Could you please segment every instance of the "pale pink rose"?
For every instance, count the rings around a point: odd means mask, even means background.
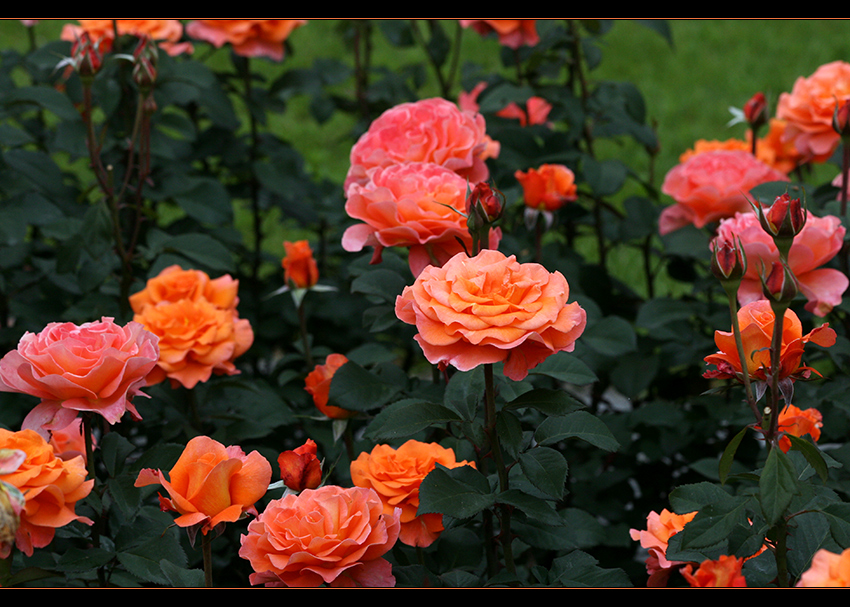
[[[708,223],[732,216],[737,212],[746,212],[751,208],[747,198],[749,191],[756,186],[769,182],[790,180],[786,175],[770,167],[744,151],[712,151],[698,154],[670,170],[667,174],[662,185],[662,191],[674,199],[677,203],[664,209],[659,220],[659,233],[663,235],[689,224],[701,228]]]
[[[368,130],[353,146],[350,157],[351,165],[343,187],[347,192],[352,183],[366,184],[368,169],[412,162],[430,162],[441,165],[457,173],[474,184],[486,180],[490,174],[483,160],[498,153],[492,141],[486,136],[484,118],[479,114],[459,109],[455,104],[439,97],[401,104],[386,111],[373,122]]]
[[[846,230],[836,216],[818,217],[809,212],[806,224],[795,238],[788,255],[788,263],[799,283],[800,289],[808,301],[805,308],[816,315],[824,316],[841,303],[842,295],[848,286],[848,277],[838,270],[821,267],[832,259],[841,248]],[[769,269],[779,261],[779,254],[771,236],[761,227],[758,217],[752,212],[738,213],[732,218],[722,220],[718,228],[718,236],[734,242],[739,237],[747,258],[747,270],[738,292],[738,299],[741,305],[764,298],[759,273],[763,267]]]
[[[410,249],[409,260],[413,274],[418,275],[424,267],[435,262],[442,264],[458,252],[471,249],[472,242],[466,223],[465,211],[467,181],[454,172],[437,164],[416,162],[368,169],[366,185],[352,183],[347,194],[346,211],[351,217],[366,222],[349,227],[343,235],[342,243],[345,250],[355,252],[367,246],[375,247],[377,260],[383,247],[406,247]],[[501,232],[491,232],[490,247],[497,247]]]
[[[156,365],[159,356],[158,338],[134,321],[123,327],[116,325],[112,318],[104,317],[101,321],[88,323],[78,326],[72,323],[51,323],[38,334],[25,333],[16,349],[6,354],[0,362],[0,391],[24,393],[40,398],[42,402],[25,419],[23,427],[35,429],[61,429],[69,425],[78,412],[85,411],[101,414],[111,425],[115,423],[128,411],[134,419],[142,419],[130,400],[146,385],[146,377]]]
[[[814,588],[839,587],[850,587],[850,549],[845,550],[839,554],[834,553],[824,549],[820,549],[815,554],[807,571],[802,574],[796,586]]]
[[[836,105],[850,98],[850,62],[836,61],[821,66],[808,78],[797,78],[791,93],[782,93],[779,98],[776,113],[777,118],[786,121],[785,140],[793,142],[796,147],[809,161],[822,162],[828,159],[839,144],[840,136],[833,128],[832,123]]]

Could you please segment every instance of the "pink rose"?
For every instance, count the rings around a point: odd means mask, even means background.
[[[536,19],[466,19],[458,21],[463,28],[471,27],[484,37],[492,32],[497,34],[500,44],[516,50],[522,45],[534,46],[540,41],[536,29]]]
[[[789,180],[786,175],[770,167],[744,151],[712,151],[698,154],[678,165],[668,172],[662,185],[662,192],[672,197],[677,203],[666,208],[659,219],[659,232],[663,235],[689,224],[701,228],[710,222],[733,216],[737,212],[746,212],[751,208],[746,196],[751,189],[763,183]]]
[[[806,224],[795,238],[788,254],[788,263],[799,283],[800,289],[807,299],[806,309],[819,316],[825,316],[835,306],[841,303],[842,295],[850,282],[845,274],[835,269],[821,267],[832,259],[841,248],[846,230],[835,216],[816,217],[809,212]],[[767,269],[779,261],[779,253],[770,235],[761,226],[758,218],[753,212],[736,214],[733,218],[722,220],[718,228],[718,236],[734,242],[736,238],[740,238],[747,258],[747,269],[738,292],[738,301],[743,305],[764,298],[759,273],[763,265]]]
[[[413,102],[400,104],[386,111],[373,122],[368,130],[353,146],[350,157],[351,165],[343,187],[347,192],[352,183],[366,184],[368,168],[411,162],[431,162],[442,165],[474,183],[484,181],[490,176],[483,159],[499,154],[485,133],[485,120],[480,114],[461,110],[454,104],[442,98],[432,98]]]
[[[350,226],[344,233],[342,243],[345,250],[355,252],[369,246],[375,247],[375,256],[378,260],[383,247],[406,247],[410,248],[409,261],[414,276],[435,261],[440,265],[462,250],[464,244],[469,251],[472,245],[465,215],[467,181],[454,172],[437,164],[415,162],[384,167],[375,167],[367,171],[368,182],[363,185],[355,182],[348,188],[346,210],[349,215],[366,223]],[[497,247],[501,232],[493,232],[491,237],[490,247]]]
[[[146,377],[155,366],[159,356],[158,338],[133,321],[122,327],[114,324],[113,319],[105,317],[100,321],[78,326],[72,323],[51,323],[38,334],[26,333],[21,339],[17,349],[6,354],[0,361],[0,391],[23,393],[38,397],[42,401],[25,419],[23,428],[61,429],[67,426],[81,410],[100,414],[112,425],[128,411],[134,419],[142,419],[130,401],[146,385]]]

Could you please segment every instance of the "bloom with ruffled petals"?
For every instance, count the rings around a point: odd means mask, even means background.
[[[497,250],[485,249],[472,258],[461,252],[441,267],[429,266],[396,299],[395,313],[401,321],[417,326],[418,333],[415,337],[427,359],[434,364],[444,365],[449,364],[464,372],[483,364],[504,362],[504,375],[518,381],[524,379],[529,371],[551,355],[561,351],[571,352],[586,325],[586,313],[576,302],[568,303],[569,287],[565,278],[559,272],[549,273],[543,266],[534,263],[520,264],[514,256],[507,257]]]
[[[707,588],[708,587],[718,588],[747,587],[746,580],[742,573],[742,566],[745,559],[732,556],[722,555],[716,560],[709,560],[703,561],[694,573],[692,564],[686,565],[681,571],[683,577],[687,580],[691,587]]]
[[[376,445],[370,453],[363,452],[350,466],[352,482],[355,486],[374,489],[383,501],[385,514],[390,515],[395,508],[401,508],[401,519],[400,541],[409,546],[426,547],[432,544],[443,530],[442,515],[438,513],[428,513],[417,516],[419,504],[419,487],[426,476],[439,464],[449,469],[467,465],[475,466],[474,462],[456,461],[455,452],[436,443],[424,443],[410,439],[396,450],[388,445]]]
[[[812,588],[825,587],[850,587],[850,547],[840,554],[836,554],[824,549],[818,550],[815,554],[808,570],[804,572],[798,582],[796,587],[808,587]]]
[[[125,34],[143,38],[145,35],[158,42],[160,47],[171,55],[177,55],[188,52],[192,52],[192,44],[180,41],[183,34],[183,27],[180,21],[175,19],[79,19],[78,25],[68,24],[64,26],[61,35],[61,39],[73,42],[84,31],[88,33],[92,40],[96,42],[101,50],[105,51],[111,49],[114,40],[116,26],[119,36]]]
[[[333,376],[338,369],[348,362],[348,358],[341,354],[329,354],[324,365],[318,365],[305,377],[305,390],[310,393],[317,409],[331,419],[346,419],[356,414],[356,412],[348,410],[328,404],[330,387]]]
[[[350,159],[351,166],[345,180],[343,189],[347,192],[352,183],[366,184],[368,178],[367,173],[370,168],[413,162],[428,162],[438,164],[455,172],[472,183],[485,182],[490,173],[484,161],[487,157],[495,157],[499,152],[486,134],[484,118],[480,114],[459,109],[457,105],[441,98],[431,98],[414,102],[402,103],[386,111],[371,124],[367,132],[360,137],[351,150]]]
[[[817,217],[809,212],[806,223],[794,239],[788,254],[788,264],[808,302],[804,308],[819,316],[824,316],[842,302],[842,296],[850,282],[845,274],[836,269],[822,267],[841,250],[846,230],[836,216]],[[772,237],[762,229],[758,216],[750,211],[721,221],[718,228],[718,235],[730,240],[740,239],[748,261],[747,270],[738,292],[738,299],[741,305],[764,298],[759,273],[762,267],[769,268],[779,261],[779,252]]]
[[[161,302],[175,302],[187,299],[194,301],[205,299],[217,307],[223,309],[235,309],[239,302],[238,293],[239,281],[226,274],[213,280],[203,271],[191,269],[183,270],[178,264],[164,268],[157,276],[148,279],[144,289],[130,296],[129,301],[134,312],[138,314],[148,305],[155,305]]]
[[[515,172],[515,177],[522,187],[526,206],[534,209],[552,212],[557,210],[567,203],[577,199],[577,190],[574,173],[565,166],[557,164],[543,164],[536,168],[532,168],[525,172],[519,170]]]
[[[0,449],[20,450],[26,454],[25,460],[13,471],[0,475],[0,480],[16,488],[25,496],[26,503],[20,514],[20,523],[15,535],[16,547],[31,557],[35,548],[45,547],[53,540],[56,529],[77,521],[91,526],[92,521],[75,513],[76,503],[89,495],[94,484],[94,480],[86,480],[87,472],[82,456],[66,461],[58,458],[46,440],[33,430],[24,430],[13,432],[0,428]]]
[[[467,19],[459,21],[461,26],[465,28],[471,27],[484,37],[494,31],[497,35],[499,43],[513,49],[518,49],[521,45],[534,46],[540,41],[536,29],[536,19]]]
[[[664,508],[661,513],[651,512],[647,518],[647,530],[630,529],[630,538],[635,541],[640,541],[641,546],[648,551],[649,555],[646,561],[647,572],[650,576],[647,586],[654,587],[660,587],[666,585],[666,581],[673,569],[685,563],[678,561],[667,561],[666,552],[670,537],[681,531],[696,515],[696,511],[680,515],[668,511]]]
[[[677,202],[663,210],[659,222],[659,232],[663,235],[689,224],[701,228],[710,222],[733,216],[737,212],[745,212],[751,208],[747,196],[749,191],[756,186],[767,182],[788,181],[787,175],[770,167],[743,150],[727,151],[718,150],[698,154],[673,168],[666,174],[661,190]]]
[[[269,503],[265,510],[248,526],[248,534],[241,536],[240,556],[249,561],[255,572],[249,578],[252,585],[264,584],[268,587],[318,587],[324,584],[335,587],[393,587],[395,583],[391,565],[383,556],[392,548],[398,538],[400,509],[389,515],[384,514],[382,501],[373,490],[357,487],[346,489],[331,485],[290,495]]]
[[[200,19],[189,22],[186,26],[186,32],[190,37],[208,42],[219,48],[229,42],[237,55],[249,57],[265,56],[280,62],[284,55],[284,42],[294,30],[308,22],[301,19]]]
[[[740,308],[737,315],[746,359],[747,372],[751,379],[766,381],[770,367],[770,352],[775,316],[770,304],[767,300],[759,300],[746,304]],[[834,345],[837,333],[826,324],[817,327],[804,336],[799,318],[792,310],[787,309],[784,318],[780,361],[779,380],[808,379],[813,369],[801,365],[804,344],[811,342],[826,348]],[[716,370],[705,371],[704,377],[727,379],[736,378],[743,372],[733,332],[715,331],[715,342],[719,351],[705,358],[705,363],[716,366]]]
[[[415,277],[431,263],[442,264],[458,252],[471,249],[472,239],[467,228],[466,207],[467,181],[451,170],[434,163],[414,162],[383,167],[376,167],[367,171],[368,181],[364,186],[354,182],[347,192],[346,212],[353,218],[364,222],[347,228],[342,239],[343,247],[348,251],[356,252],[367,246],[375,247],[375,261],[379,260],[383,247],[407,247],[409,251],[408,261]],[[490,235],[490,247],[497,247],[501,234],[500,230],[491,230]]]
[[[833,119],[837,105],[850,98],[850,63],[842,61],[835,61],[821,66],[808,78],[801,77],[796,80],[791,93],[780,93],[775,117],[788,123],[784,139],[792,142],[803,156],[808,160],[816,162],[828,160],[840,142],[840,137],[833,127]]]
[[[79,412],[92,412],[103,416],[109,424],[114,424],[128,411],[135,420],[141,418],[131,401],[146,384],[146,378],[157,363],[159,353],[156,336],[149,332],[139,323],[131,322],[123,327],[115,324],[112,318],[104,317],[99,321],[76,325],[72,323],[51,323],[38,334],[26,332],[19,342],[18,348],[6,354],[0,362],[0,391],[24,393],[42,399],[24,421],[24,427],[42,431],[65,428]]]
[[[793,405],[789,405],[780,412],[778,423],[778,430],[783,433],[779,441],[778,445],[783,452],[787,453],[791,447],[791,442],[787,435],[799,437],[807,435],[811,436],[812,440],[816,442],[820,439],[823,418],[821,412],[814,408],[810,408],[802,410]]]
[[[174,522],[181,527],[199,527],[204,535],[221,523],[235,522],[246,513],[256,514],[255,503],[266,494],[273,471],[268,461],[256,451],[246,455],[239,446],[226,447],[220,443],[205,436],[199,436],[190,440],[177,462],[166,477],[160,470],[142,469],[135,482],[136,488],[161,483],[171,498],[159,497],[162,510],[180,513]]]

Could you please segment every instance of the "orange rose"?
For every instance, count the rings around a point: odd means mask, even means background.
[[[576,303],[568,303],[569,285],[560,272],[550,273],[541,265],[532,263],[519,264],[514,256],[506,257],[500,251],[485,249],[472,258],[460,252],[442,267],[428,267],[421,273],[412,286],[408,286],[396,300],[395,313],[405,323],[417,325],[418,333],[415,338],[429,361],[434,364],[449,364],[464,372],[482,364],[504,362],[504,375],[516,381],[524,379],[530,370],[555,352],[572,351],[586,324],[586,312]]]
[[[532,19],[468,19],[459,21],[461,26],[465,28],[471,27],[484,37],[492,32],[497,33],[500,44],[516,50],[522,45],[535,46],[539,41],[539,37],[536,31],[536,20]]]
[[[771,167],[787,175],[803,160],[793,144],[784,141],[783,139],[786,128],[786,122],[771,118],[769,130],[765,137],[757,139],[756,158]],[[680,164],[686,162],[692,157],[705,152],[714,151],[741,151],[751,153],[752,147],[752,131],[748,131],[746,140],[736,139],[730,139],[723,141],[701,139],[695,142],[694,147],[688,150],[679,157]]]
[[[662,191],[674,199],[677,203],[664,209],[659,220],[659,232],[663,235],[689,224],[701,228],[710,222],[733,216],[737,212],[746,212],[751,208],[746,194],[757,185],[775,181],[788,181],[788,177],[753,157],[749,152],[719,150],[698,154],[678,165],[668,172],[662,185]]]
[[[312,395],[315,406],[324,414],[331,419],[345,419],[355,415],[356,411],[351,411],[328,404],[330,386],[333,376],[338,369],[348,362],[347,358],[340,354],[332,354],[327,357],[324,365],[317,365],[314,370],[305,377],[305,390]]]
[[[204,535],[221,523],[235,522],[246,513],[256,514],[255,503],[266,494],[271,478],[272,470],[268,461],[255,450],[246,456],[239,446],[227,447],[206,436],[199,436],[190,440],[177,462],[168,474],[168,480],[160,470],[146,469],[141,470],[133,486],[142,487],[160,483],[169,494],[170,499],[160,496],[160,506],[165,511],[173,511],[181,514],[174,521],[180,527],[199,527]]]
[[[515,176],[523,188],[525,204],[534,209],[552,212],[557,210],[568,202],[576,200],[577,196],[577,190],[574,173],[568,168],[562,165],[544,164],[537,169],[531,168],[528,172],[516,171]]]
[[[293,242],[284,242],[285,256],[281,262],[284,269],[284,278],[286,283],[294,285],[294,287],[303,289],[312,287],[318,282],[319,274],[318,267],[309,244],[306,240]]]
[[[39,434],[32,430],[13,432],[0,428],[0,449],[20,450],[26,453],[26,459],[16,470],[7,474],[0,474],[0,480],[18,489],[26,497],[26,503],[20,514],[20,524],[15,535],[16,546],[28,556],[32,556],[33,549],[47,546],[54,539],[55,529],[76,521],[91,525],[92,521],[75,513],[75,504],[90,494],[95,480],[86,480],[87,471],[82,456],[66,461],[55,456],[53,448]]]
[[[41,403],[26,416],[23,427],[37,430],[47,437],[47,430],[61,429],[70,424],[81,410],[99,414],[111,424],[116,423],[128,411],[135,420],[141,418],[131,401],[146,384],[146,377],[155,366],[159,355],[156,336],[145,330],[141,324],[132,322],[123,327],[115,324],[112,318],[103,317],[100,321],[76,325],[72,323],[51,323],[38,334],[26,333],[20,340],[17,349],[6,354],[0,362],[0,391],[22,393],[41,398]]]
[[[781,437],[778,444],[779,448],[786,454],[791,448],[791,441],[786,435],[801,437],[807,434],[811,436],[812,440],[816,442],[819,440],[822,426],[822,414],[816,408],[810,408],[802,410],[793,405],[789,405],[780,412],[778,423],[778,427],[779,431],[785,433]]]
[[[429,162],[439,164],[455,172],[472,183],[485,182],[490,174],[483,159],[499,154],[495,144],[485,135],[485,120],[480,114],[461,110],[455,104],[440,98],[432,98],[398,105],[386,111],[373,122],[366,133],[362,135],[352,148],[350,157],[351,165],[343,186],[346,193],[353,182],[363,185],[368,181],[367,171],[371,168],[411,162]]]
[[[692,512],[681,515],[674,514],[665,509],[660,514],[651,511],[647,518],[647,530],[630,529],[630,537],[635,541],[640,541],[641,547],[648,551],[649,555],[646,561],[647,572],[650,576],[647,586],[654,587],[665,586],[672,569],[684,563],[677,561],[668,561],[666,557],[667,546],[670,538],[683,529],[685,525],[695,517],[697,512]]]
[[[10,484],[0,480],[0,559],[5,559],[9,557],[20,522],[20,516],[26,504],[26,499],[23,493],[14,486]],[[14,473],[25,461],[27,456],[25,452],[19,449],[0,449],[0,476]]]
[[[182,270],[177,264],[164,269],[155,277],[148,280],[145,289],[128,298],[135,313],[134,319],[160,338],[160,356],[157,366],[148,378],[148,385],[159,383],[168,377],[174,387],[180,384],[191,389],[199,382],[207,382],[213,373],[233,375],[239,373],[233,361],[248,350],[255,338],[249,320],[239,318],[236,308],[238,301],[238,282],[227,274],[212,281],[206,273],[196,270]]]
[[[419,504],[419,487],[426,476],[439,464],[448,468],[470,465],[475,467],[474,463],[465,461],[457,462],[454,451],[443,447],[436,443],[425,443],[409,440],[396,450],[388,445],[376,445],[370,453],[362,453],[350,466],[351,479],[355,486],[374,489],[384,503],[384,514],[391,515],[394,509],[401,508],[401,526],[399,540],[406,545],[423,548],[432,544],[443,530],[442,515],[438,513],[429,513],[417,516]]]
[[[134,312],[138,314],[148,305],[155,305],[161,302],[176,302],[186,299],[194,301],[201,299],[206,299],[218,308],[227,309],[235,309],[239,302],[238,291],[239,281],[234,279],[229,275],[225,275],[213,280],[204,272],[197,270],[183,270],[179,265],[173,265],[164,269],[155,277],[149,279],[143,290],[130,296],[129,301]]]
[[[315,490],[308,489],[270,502],[264,512],[248,525],[248,534],[241,536],[240,556],[249,561],[255,572],[249,578],[252,585],[264,584],[268,587],[320,587],[323,583],[335,587],[393,587],[395,583],[390,563],[381,557],[393,547],[399,535],[399,509],[388,515],[383,513],[383,506],[377,494],[371,489],[357,488],[345,489],[335,486],[325,486]]]
[[[794,143],[798,151],[809,161],[822,162],[828,159],[839,145],[840,137],[833,127],[832,123],[837,104],[844,101],[850,97],[850,64],[842,61],[837,61],[820,66],[809,78],[797,78],[791,93],[782,93],[779,98],[776,113],[776,117],[787,122],[785,139]]]
[[[284,42],[295,29],[307,23],[307,20],[295,19],[202,19],[189,22],[186,26],[186,33],[193,38],[206,41],[219,48],[226,43],[230,44],[237,55],[249,57],[265,56],[280,62],[284,55]]]
[[[845,550],[840,554],[836,554],[823,549],[818,550],[813,557],[810,568],[804,572],[798,582],[796,587],[808,587],[812,588],[825,587],[850,587],[850,548]]]
[[[795,237],[788,253],[788,264],[798,282],[799,289],[807,297],[806,309],[818,316],[824,316],[841,303],[843,294],[850,283],[846,275],[837,269],[822,267],[835,257],[842,248],[846,231],[837,217],[832,216],[818,217],[809,212],[804,226]],[[753,212],[737,213],[734,217],[721,220],[717,230],[718,236],[734,243],[739,237],[747,258],[747,269],[738,291],[738,301],[742,304],[764,298],[760,275],[762,267],[769,268],[779,260],[779,251],[771,235],[763,229],[757,215]]]
[[[752,379],[766,381],[770,367],[770,351],[775,317],[768,300],[758,300],[741,307],[737,314],[747,365],[747,372]],[[835,344],[837,334],[825,323],[804,336],[799,318],[792,310],[787,309],[784,317],[779,379],[807,379],[814,369],[800,365],[805,345],[808,341],[826,348]],[[738,355],[734,334],[730,332],[715,331],[715,342],[719,350],[716,354],[705,357],[705,362],[717,366],[716,370],[704,372],[704,377],[725,379],[738,378],[738,374],[742,373],[742,366]]]
[[[308,489],[315,489],[320,485],[322,476],[321,463],[317,457],[317,445],[312,439],[308,439],[303,445],[293,450],[282,452],[278,457],[278,463],[281,470],[282,481],[289,489],[298,492]]]
[[[190,390],[198,383],[208,381],[213,373],[232,375],[240,373],[233,361],[246,352],[253,342],[254,334],[248,320],[239,319],[235,311],[218,308],[205,299],[194,300],[184,299],[176,302],[161,302],[154,306],[147,306],[133,318],[160,338],[160,359],[147,380],[150,386],[169,378],[175,388],[179,383]]]
[[[411,271],[415,277],[428,265],[443,263],[459,252],[471,249],[472,239],[467,227],[466,204],[467,181],[451,170],[434,163],[412,162],[385,167],[375,167],[367,171],[368,181],[364,186],[354,182],[348,189],[345,209],[349,216],[364,222],[350,227],[344,233],[342,241],[344,250],[356,252],[367,246],[375,247],[374,261],[379,260],[383,247],[408,247]],[[501,230],[492,230],[490,234],[489,247],[496,248],[501,236]]]
[[[504,118],[511,118],[519,120],[521,126],[547,124],[547,118],[553,106],[544,99],[536,96],[528,97],[525,108],[520,107],[517,103],[511,102],[494,115]],[[478,96],[487,86],[487,82],[481,81],[469,92],[461,92],[458,99],[458,105],[463,110],[475,112],[479,112]]]
[[[693,573],[693,567],[690,563],[680,571],[691,587],[698,587],[702,588],[711,587],[719,588],[746,587],[746,580],[742,573],[742,566],[745,559],[732,556],[723,555],[717,560],[707,560],[702,562],[697,571]]]
[[[94,40],[103,52],[112,49],[116,26],[119,36],[125,34],[140,37],[147,36],[160,43],[161,47],[172,56],[192,51],[192,45],[188,43],[179,43],[183,33],[183,26],[178,19],[79,19],[79,25],[68,24],[64,26],[60,39],[74,42],[84,30]]]

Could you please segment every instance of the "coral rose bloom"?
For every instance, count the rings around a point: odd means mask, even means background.
[[[492,141],[486,136],[484,119],[480,114],[461,110],[457,105],[441,98],[433,98],[401,104],[386,111],[371,124],[367,132],[360,137],[351,150],[350,159],[351,165],[343,187],[346,193],[352,183],[365,184],[368,179],[367,172],[370,168],[410,162],[430,162],[441,165],[457,173],[474,184],[486,180],[490,174],[483,159],[496,154]]]
[[[393,547],[398,538],[400,510],[396,510],[390,515],[384,514],[381,500],[373,490],[358,487],[346,489],[335,486],[325,486],[315,490],[307,489],[297,495],[291,494],[269,503],[265,510],[248,527],[248,534],[241,536],[240,556],[249,561],[255,572],[249,578],[252,585],[264,584],[270,587],[316,587],[326,584],[336,587],[393,587],[395,583],[390,563],[381,557]]]
[[[100,321],[76,325],[72,323],[51,323],[38,334],[26,332],[20,340],[17,349],[6,354],[0,362],[0,391],[25,393],[41,399],[41,403],[24,420],[24,428],[64,429],[81,411],[97,413],[114,425],[127,411],[136,419],[142,419],[130,400],[146,385],[146,377],[155,366],[159,356],[158,339],[140,324],[132,322],[123,327],[115,324],[112,318],[105,317]]]
[[[399,540],[406,545],[423,548],[432,544],[443,530],[442,515],[438,513],[429,513],[416,516],[419,505],[419,487],[426,476],[439,464],[447,468],[453,468],[465,465],[475,465],[466,461],[457,462],[454,451],[443,447],[436,443],[426,443],[410,440],[397,449],[384,445],[376,445],[370,453],[362,453],[350,466],[352,483],[356,486],[374,489],[383,501],[385,514],[391,515],[395,508],[401,508],[401,527]]]
[[[410,269],[416,277],[427,265],[443,263],[459,252],[473,247],[465,215],[467,181],[452,171],[437,164],[416,162],[385,167],[377,167],[367,171],[368,182],[364,185],[353,183],[347,192],[346,212],[353,218],[365,222],[349,227],[344,233],[342,241],[344,250],[356,252],[367,246],[375,247],[375,261],[379,259],[383,247],[408,247]],[[502,232],[498,230],[490,233],[490,247],[497,247]]]
[[[284,42],[295,29],[305,24],[307,20],[295,19],[201,19],[192,21],[186,25],[186,32],[190,37],[208,42],[219,48],[227,43],[231,44],[234,52],[238,55],[249,57],[265,56],[280,62],[284,55]]]
[[[175,19],[116,19],[116,23],[119,36],[126,34],[138,37],[148,36],[155,41],[172,56],[192,51],[192,45],[188,43],[179,43],[183,33],[183,27],[180,21]],[[97,42],[102,50],[110,50],[114,40],[114,28],[112,19],[79,19],[79,25],[68,24],[64,26],[61,35],[62,40],[73,42],[78,38],[83,31],[87,32],[93,41]]]
[[[284,270],[284,279],[287,284],[292,284],[297,288],[304,289],[312,287],[318,282],[319,276],[318,267],[309,244],[306,240],[292,242],[284,242],[285,256],[282,261],[282,266]]]
[[[790,435],[798,437],[802,437],[806,435],[810,435],[813,441],[817,442],[821,436],[822,420],[822,414],[816,408],[810,408],[802,410],[793,405],[789,405],[780,412],[778,423],[778,429],[785,434],[780,439],[778,445],[785,454],[791,449],[791,441],[786,435]]]
[[[237,294],[239,282],[228,275],[224,275],[216,279],[211,279],[205,272],[197,270],[183,270],[179,265],[173,265],[164,269],[155,277],[148,280],[143,290],[130,296],[129,301],[134,312],[138,314],[148,305],[155,305],[161,302],[176,302],[186,299],[194,301],[205,299],[217,307],[224,309],[235,309],[239,301]]]
[[[850,587],[850,549],[846,549],[840,554],[836,554],[820,548],[815,554],[809,569],[803,573],[796,587],[808,587],[812,588],[825,587]]]
[[[791,93],[782,93],[779,98],[776,111],[776,117],[787,122],[785,137],[786,141],[792,141],[801,154],[808,160],[818,162],[826,161],[835,150],[841,138],[832,125],[836,105],[850,98],[850,64],[842,61],[836,61],[821,66],[808,78],[797,78]]]
[[[769,302],[765,300],[759,300],[745,305],[740,308],[737,315],[745,354],[748,374],[752,379],[766,381],[770,367],[770,348],[775,318]],[[807,378],[813,370],[808,367],[800,367],[805,344],[811,342],[824,347],[833,346],[836,340],[836,333],[825,324],[816,328],[804,336],[799,318],[792,310],[787,309],[784,318],[781,350],[779,380]],[[743,371],[737,349],[733,332],[715,331],[715,343],[720,351],[705,358],[705,362],[716,366],[718,370],[705,372],[703,377],[728,379],[735,378]]]
[[[341,354],[329,354],[324,365],[318,365],[305,377],[305,390],[311,394],[315,405],[323,414],[332,419],[345,419],[355,415],[356,411],[350,411],[336,406],[328,405],[330,387],[333,376],[338,369],[348,362],[348,358]]]
[[[541,265],[532,263],[522,264],[496,250],[485,249],[471,259],[464,253],[457,254],[442,267],[428,267],[397,297],[395,311],[398,319],[417,326],[418,332],[415,338],[429,361],[434,364],[449,364],[464,372],[483,364],[504,362],[504,375],[518,381],[526,377],[529,370],[557,351],[572,351],[586,324],[586,312],[576,303],[568,303],[569,286],[560,272],[550,273]]]
[[[271,464],[255,450],[246,456],[239,446],[226,447],[220,443],[205,436],[199,436],[190,440],[177,462],[168,474],[168,479],[160,470],[142,469],[135,483],[135,488],[161,483],[171,498],[160,497],[161,509],[179,512],[175,522],[180,527],[200,526],[204,535],[221,523],[235,522],[246,513],[256,514],[255,503],[266,494],[272,475]]]
[[[207,382],[213,373],[232,375],[240,373],[234,364],[234,360],[246,352],[253,342],[254,336],[249,320],[239,318],[233,309],[219,309],[205,299],[192,300],[183,299],[176,302],[161,302],[154,306],[146,306],[133,318],[160,338],[160,357],[156,367],[148,379],[149,384],[158,383],[168,377],[173,385],[181,384],[190,389],[200,382]]]
[[[652,511],[647,518],[647,530],[630,529],[630,538],[635,541],[640,541],[641,546],[650,553],[646,561],[647,572],[650,576],[647,586],[656,587],[664,586],[672,570],[683,563],[678,561],[667,561],[666,552],[670,537],[681,531],[696,515],[697,511],[680,515],[674,514],[663,508],[660,514]]]
[[[497,34],[500,44],[516,50],[522,45],[535,46],[539,41],[539,37],[536,31],[536,20],[532,19],[468,19],[459,21],[460,25],[465,28],[471,27],[484,37],[493,31]]]
[[[0,480],[17,488],[26,497],[26,504],[20,514],[20,523],[15,536],[16,547],[31,557],[34,549],[47,546],[54,539],[55,529],[76,521],[91,525],[92,521],[75,513],[75,504],[90,494],[95,480],[86,480],[87,471],[82,456],[66,461],[58,458],[46,440],[33,430],[24,430],[13,432],[0,428],[0,449],[20,450],[26,453],[26,459],[15,471],[0,475]]]
[[[663,235],[689,224],[701,228],[710,222],[732,216],[737,212],[745,212],[751,208],[745,195],[754,187],[767,182],[788,181],[788,176],[768,166],[747,152],[720,150],[698,154],[668,172],[662,185],[662,191],[673,198],[677,204],[669,206],[663,211],[659,220],[659,232]]]
[[[717,560],[707,560],[702,562],[695,573],[692,564],[687,565],[680,571],[691,587],[705,588],[710,587],[721,588],[746,587],[746,580],[742,573],[742,566],[745,559],[732,556],[723,555]]]
[[[841,249],[846,231],[837,217],[829,216],[821,218],[808,213],[805,225],[795,237],[788,255],[788,264],[799,284],[800,289],[809,301],[804,308],[817,315],[823,317],[842,301],[842,295],[850,283],[846,275],[839,270],[821,267],[831,260]],[[764,299],[759,273],[762,267],[769,268],[779,261],[779,252],[771,236],[762,228],[757,215],[752,212],[746,212],[721,221],[717,233],[731,242],[740,237],[748,262],[747,270],[738,292],[738,300],[742,305],[760,299]]]
[[[534,209],[552,212],[559,209],[568,202],[576,200],[577,196],[577,190],[574,173],[566,166],[555,164],[544,164],[536,169],[532,168],[526,172],[516,171],[515,176],[523,188],[525,205]]]

